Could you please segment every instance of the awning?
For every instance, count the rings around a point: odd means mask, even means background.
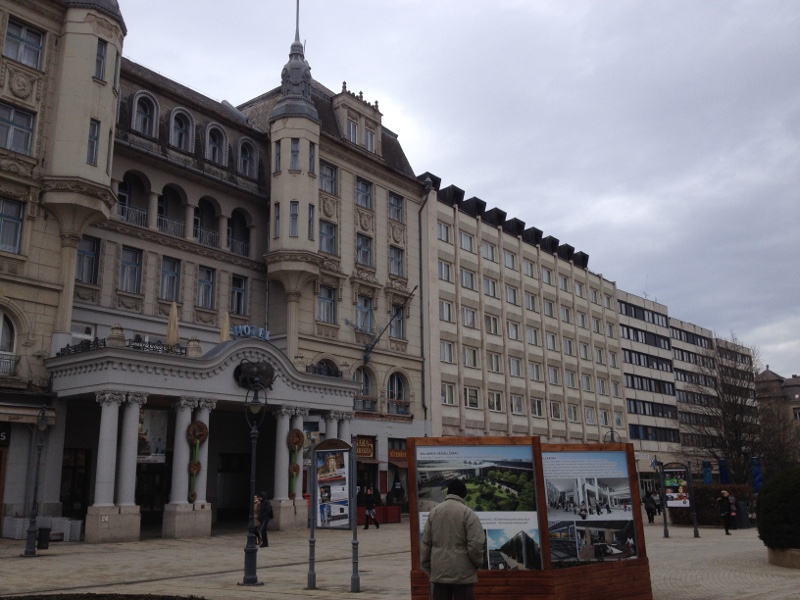
[[[408,462],[407,460],[399,459],[390,459],[389,462],[390,464],[395,466],[401,469],[408,469]]]
[[[15,423],[30,424],[36,424],[41,407],[35,407],[15,405],[4,405],[0,404],[0,421]],[[54,425],[56,421],[55,411],[51,408],[46,408],[48,426]]]

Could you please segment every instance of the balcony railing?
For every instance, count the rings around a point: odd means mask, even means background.
[[[147,210],[139,209],[123,204],[117,204],[117,214],[126,222],[143,227],[147,227],[148,221],[148,214]]]
[[[387,409],[389,414],[400,415],[410,415],[410,402],[406,400],[389,400],[387,403]]]
[[[16,376],[17,365],[19,361],[20,357],[16,355],[2,354],[0,357],[0,375],[5,376]]]
[[[378,406],[378,401],[376,397],[364,396],[358,395],[354,395],[354,410],[358,411],[369,412],[377,412]]]
[[[160,341],[152,342],[146,341],[139,339],[129,339],[125,341],[125,347],[135,350],[145,352],[165,354],[170,354],[182,356],[186,356],[186,347],[176,344],[171,346],[165,344]],[[106,339],[100,339],[96,338],[93,340],[85,340],[77,344],[65,346],[57,353],[57,356],[63,356],[105,348],[107,347]]]
[[[239,240],[232,238],[229,240],[230,246],[230,251],[231,253],[246,257],[249,257],[249,242],[243,240]]]
[[[185,222],[169,219],[159,215],[158,220],[158,228],[160,232],[173,237],[183,238],[185,231]]]
[[[195,226],[194,231],[194,238],[202,245],[219,248],[219,233],[216,231],[204,229]]]

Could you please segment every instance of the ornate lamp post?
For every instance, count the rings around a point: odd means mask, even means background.
[[[254,506],[256,471],[256,456],[259,428],[266,414],[266,389],[271,389],[274,378],[274,368],[266,362],[252,363],[245,358],[233,372],[239,386],[248,390],[245,399],[245,417],[250,428],[251,452],[249,515],[247,542],[244,551],[245,556],[244,575],[241,585],[263,585],[263,582],[259,582],[256,574],[258,548],[256,544]]]
[[[38,494],[40,471],[41,456],[45,438],[45,433],[48,426],[46,406],[43,405],[38,415],[36,423],[36,440],[37,454],[35,470],[33,494],[29,526],[27,532],[27,537],[25,550],[23,556],[28,557],[36,557],[36,535],[37,534],[36,523],[38,515]]]

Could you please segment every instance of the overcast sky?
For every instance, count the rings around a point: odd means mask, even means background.
[[[416,174],[428,171],[480,199],[590,255],[589,268],[615,282],[623,290],[667,304],[671,316],[707,327],[721,337],[735,337],[759,349],[763,363],[784,377],[800,371],[800,2],[793,0],[722,1],[718,0],[558,1],[514,0],[301,0],[300,33],[314,79],[338,93],[343,82],[370,101],[379,100],[384,125],[396,133]],[[128,30],[124,55],[212,98],[237,105],[277,86],[295,31],[295,1],[119,0]]]

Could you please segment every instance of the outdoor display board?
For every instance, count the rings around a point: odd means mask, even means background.
[[[445,500],[447,485],[458,478],[467,488],[466,504],[475,511],[486,533],[483,570],[479,570],[475,598],[522,597],[555,599],[579,597],[588,590],[598,597],[632,600],[653,600],[644,537],[633,447],[629,444],[541,444],[539,437],[521,437],[409,438],[408,443],[410,522],[412,529],[412,600],[421,600],[429,595],[428,575],[421,571],[420,552],[422,534],[431,509]]]
[[[685,508],[690,506],[690,497],[686,469],[677,467],[664,467],[664,481],[666,501],[667,507]]]
[[[315,466],[317,470],[316,485],[317,503],[316,526],[322,528],[335,528],[350,529],[349,488],[350,484],[349,461],[349,452],[345,450],[315,451]]]

